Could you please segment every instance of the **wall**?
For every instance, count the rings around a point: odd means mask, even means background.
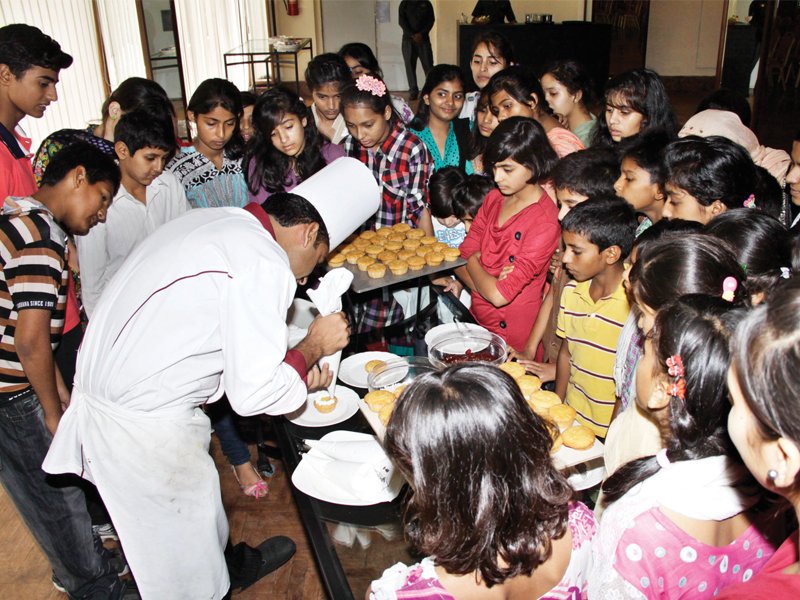
[[[289,16],[286,11],[282,0],[271,0],[275,2],[276,24],[276,34],[291,37],[297,37],[312,38],[314,56],[323,52],[322,35],[322,25],[321,8],[318,0],[298,0],[300,13],[296,16]],[[302,81],[309,58],[309,54],[306,50],[298,55],[299,76]],[[282,68],[281,74],[283,81],[294,81],[294,70],[292,66]]]
[[[724,0],[652,0],[650,4],[650,12],[647,45],[646,66],[664,76],[715,76],[724,4]]]

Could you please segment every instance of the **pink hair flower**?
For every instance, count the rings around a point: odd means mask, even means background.
[[[747,199],[743,202],[743,206],[746,208],[755,208],[756,206],[755,198],[754,194],[750,194]]]
[[[387,89],[385,83],[378,79],[369,75],[362,75],[355,82],[356,87],[361,91],[369,91],[373,96],[382,97],[386,94]]]
[[[728,302],[732,302],[735,296],[735,292],[738,286],[738,282],[733,276],[729,276],[724,279],[723,284],[723,289],[722,298]]]
[[[680,377],[684,376],[685,372],[683,364],[680,355],[676,354],[667,358],[666,363],[668,370],[668,374],[672,377]]]

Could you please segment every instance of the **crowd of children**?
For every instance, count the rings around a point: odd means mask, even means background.
[[[800,514],[800,432],[793,383],[798,383],[800,287],[794,275],[800,265],[800,132],[790,154],[759,145],[733,95],[716,93],[680,131],[661,77],[645,68],[611,78],[600,96],[582,64],[560,59],[536,73],[515,56],[509,41],[491,32],[476,39],[468,72],[455,65],[437,64],[427,74],[416,113],[388,90],[373,50],[358,42],[312,59],[305,73],[309,99],[279,87],[256,96],[222,79],[207,79],[193,92],[186,110],[194,132],[190,146],[178,147],[173,105],[156,83],[135,77],[121,83],[103,105],[99,126],[54,132],[42,143],[31,165],[16,126],[25,115],[39,117],[55,95],[58,72],[72,63],[56,42],[30,26],[12,25],[0,29],[0,165],[1,232],[0,326],[6,343],[0,348],[0,478],[53,565],[53,580],[74,598],[121,598],[126,593],[117,568],[92,540],[83,495],[76,487],[50,488],[39,467],[68,398],[81,334],[101,295],[129,254],[157,228],[184,213],[208,207],[242,207],[287,192],[343,155],[367,165],[381,188],[381,206],[363,230],[405,224],[460,250],[466,264],[430,282],[464,300],[478,324],[505,339],[513,358],[576,411],[576,419],[605,441],[605,478],[598,496],[578,497],[549,459],[551,425],[531,412],[511,378],[487,365],[460,366],[420,377],[403,394],[387,428],[386,449],[412,487],[406,515],[408,539],[424,561],[390,567],[369,591],[374,599],[505,597],[637,598],[788,597],[800,594],[798,539],[789,508]],[[259,498],[268,492],[224,401],[211,409],[212,422],[244,493]],[[354,306],[353,331],[380,331],[409,311],[399,296],[381,290]],[[65,524],[58,533],[49,529],[50,518]]]

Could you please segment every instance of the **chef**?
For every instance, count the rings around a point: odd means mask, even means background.
[[[260,566],[232,564],[230,548],[224,553],[229,536],[215,464],[209,454],[210,424],[200,407],[225,395],[239,415],[285,414],[305,403],[308,389],[326,387],[332,378],[327,369],[310,368],[322,357],[330,355],[347,345],[349,330],[342,312],[314,320],[305,339],[287,353],[287,313],[296,289],[333,248],[377,210],[381,196],[370,171],[357,160],[343,157],[313,176],[324,184],[295,189],[295,193],[275,194],[262,205],[233,208],[196,209],[158,229],[132,253],[104,292],[88,328],[79,355],[72,403],[64,414],[43,467],[49,473],[73,472],[95,483],[111,515],[143,599],[220,599],[290,559],[295,547],[288,538],[273,538],[244,554],[262,553]]]

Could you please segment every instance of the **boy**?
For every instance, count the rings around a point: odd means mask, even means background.
[[[623,151],[619,177],[614,184],[614,189],[618,195],[631,205],[637,214],[643,217],[636,231],[636,238],[655,223],[661,220],[666,197],[664,189],[665,175],[663,161],[663,152],[670,139],[659,130],[636,137],[635,141]]]
[[[108,212],[106,222],[97,226],[87,235],[77,240],[84,308],[90,318],[105,287],[130,253],[142,240],[164,223],[190,210],[183,186],[173,173],[164,171],[165,162],[175,153],[176,145],[171,123],[165,119],[154,119],[151,114],[136,111],[123,115],[115,129],[115,148],[121,173],[121,185]]]
[[[28,155],[31,141],[16,134],[15,130],[18,124],[26,115],[36,118],[42,117],[48,105],[57,99],[56,87],[59,71],[72,65],[72,57],[61,50],[58,43],[35,27],[22,24],[13,24],[0,28],[0,142],[0,206],[6,197],[13,195],[28,196],[37,190]]]
[[[562,232],[565,249],[563,260],[564,267],[575,280],[566,285],[561,296],[557,335],[564,339],[558,354],[555,392],[576,411],[579,422],[593,430],[598,437],[605,438],[616,400],[613,373],[617,340],[629,313],[630,307],[623,286],[624,260],[630,253],[637,223],[633,209],[620,198],[609,197],[593,197],[572,209],[562,222]]]
[[[556,198],[560,209],[558,217],[562,221],[569,210],[579,203],[584,201],[590,196],[615,196],[614,183],[618,177],[619,169],[619,163],[614,152],[606,148],[591,148],[570,154],[561,159],[551,174],[556,191]]]
[[[63,324],[68,274],[65,242],[67,234],[85,235],[93,225],[104,220],[106,212],[120,181],[119,169],[111,159],[87,144],[75,144],[55,157],[44,175],[41,188],[30,197],[11,196],[6,199],[0,218],[0,295],[7,300],[0,305],[0,334],[5,342],[0,350],[0,465],[0,480],[51,564],[54,579],[69,592],[71,598],[122,598],[126,589],[108,561],[97,552],[82,491],[72,486],[51,486],[41,466],[61,417],[63,409],[69,402],[69,395],[54,365],[53,350],[59,341]]]
[[[305,80],[311,92],[313,102],[311,108],[317,128],[331,143],[340,144],[349,133],[340,110],[340,102],[341,88],[353,79],[345,60],[337,54],[331,53],[325,53],[317,56],[310,61],[305,72]]]

